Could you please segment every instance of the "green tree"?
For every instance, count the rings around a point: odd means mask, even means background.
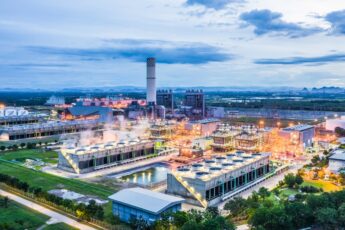
[[[284,179],[284,183],[290,188],[293,188],[296,182],[295,177],[292,173],[288,173],[290,174],[285,175]]]
[[[341,227],[345,227],[345,203],[343,203],[338,209],[338,222]]]
[[[173,225],[174,225],[178,228],[181,228],[188,220],[188,214],[185,212],[179,211],[177,212],[172,214],[173,220],[172,219]]]
[[[301,185],[304,181],[301,175],[297,174],[295,178],[295,183],[299,185]]]
[[[292,220],[292,224],[295,229],[299,229],[304,228],[310,226],[313,222],[313,213],[311,209],[308,206],[301,202],[289,202],[285,205],[285,209],[286,213],[290,215]]]
[[[229,201],[224,205],[224,209],[230,211],[233,216],[237,216],[241,213],[244,212],[247,207],[247,202],[244,198],[240,197],[234,197],[236,198],[232,199]]]
[[[4,146],[0,146],[0,150],[3,151],[7,150],[6,149],[6,147]]]
[[[261,187],[258,191],[258,195],[264,200],[266,198],[270,196],[270,193],[267,188],[263,187]]]
[[[288,230],[293,228],[292,226],[291,218],[285,211],[283,207],[279,206],[274,206],[273,208],[261,207],[256,210],[255,211],[253,215],[249,220],[249,223],[255,228],[259,227],[263,228],[267,230]]]
[[[337,214],[337,210],[333,208],[322,208],[316,211],[316,223],[323,229],[335,229],[337,225],[337,218],[338,218]]]

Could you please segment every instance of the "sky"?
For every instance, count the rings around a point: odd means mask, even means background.
[[[283,86],[300,87],[345,86],[345,0],[143,0],[61,0],[57,1],[37,0],[0,0],[0,70],[1,88],[31,88],[54,89],[81,87],[145,86],[146,70],[145,62],[147,57],[157,57],[157,87],[237,86],[244,87],[274,87]]]

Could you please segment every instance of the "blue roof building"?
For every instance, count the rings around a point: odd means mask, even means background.
[[[112,204],[113,214],[119,217],[123,222],[128,222],[132,219],[142,219],[148,222],[148,223],[152,223],[160,218],[162,213],[167,212],[175,212],[181,210],[181,206],[184,201],[184,199],[169,195],[151,191],[150,190],[137,187],[135,188],[124,189],[108,197],[112,200]]]

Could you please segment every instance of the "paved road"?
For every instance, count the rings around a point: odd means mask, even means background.
[[[61,214],[44,207],[28,200],[22,198],[18,196],[0,189],[0,195],[2,196],[6,196],[10,199],[21,204],[30,208],[46,215],[52,218],[58,222],[62,222],[72,226],[79,229],[86,230],[95,230],[95,228],[93,228],[87,225],[82,224],[73,219]]]

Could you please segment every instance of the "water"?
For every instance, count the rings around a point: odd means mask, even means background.
[[[157,183],[163,181],[167,179],[167,174],[169,170],[167,167],[168,166],[156,165],[130,174],[120,177],[121,180],[128,182],[144,185],[148,185],[153,183]]]

